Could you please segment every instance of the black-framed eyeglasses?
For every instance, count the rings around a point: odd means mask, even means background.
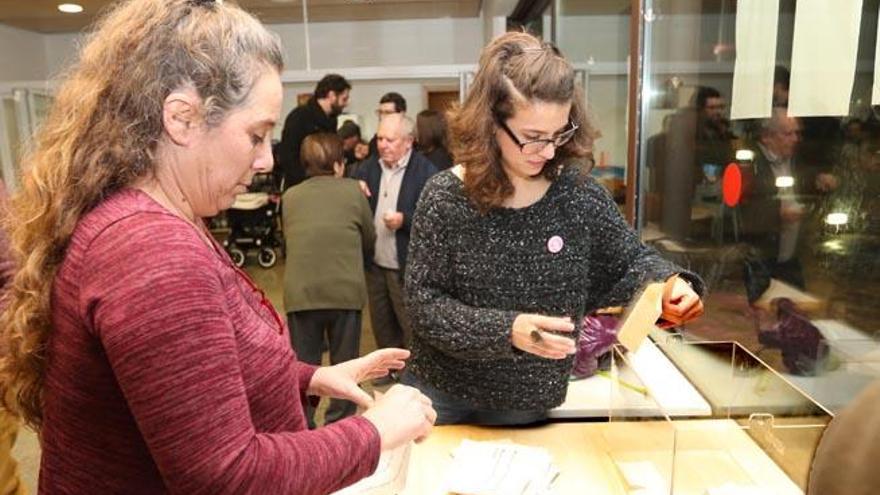
[[[573,122],[569,121],[569,127],[550,138],[544,138],[525,141],[521,141],[511,129],[506,124],[503,120],[498,119],[498,123],[502,128],[519,148],[523,154],[532,155],[542,152],[549,145],[553,143],[555,150],[563,146],[572,139],[579,126]]]

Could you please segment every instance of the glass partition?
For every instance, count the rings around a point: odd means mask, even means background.
[[[687,340],[736,342],[823,404],[835,410],[845,405],[869,382],[880,377],[877,365],[880,312],[880,106],[870,105],[879,0],[863,1],[855,77],[848,115],[788,116],[788,91],[790,82],[796,11],[794,0],[779,0],[775,60],[767,69],[773,73],[773,100],[766,119],[729,119],[736,56],[737,1],[642,0],[644,38],[641,130],[637,224],[644,240],[674,262],[701,275],[707,284],[706,316],[680,330]],[[737,201],[725,197],[725,190],[739,182]]]
[[[652,386],[647,376],[636,371],[640,367],[637,361],[649,347],[642,345],[637,353],[628,354],[623,346],[617,345],[610,352],[611,362],[608,370],[603,373],[610,383],[608,421],[603,430],[601,449],[605,451],[614,467],[624,493],[647,493],[668,494],[672,493],[673,470],[676,432],[673,422],[662,403],[666,392]]]
[[[567,58],[572,61],[582,81],[591,115],[601,134],[595,144],[593,176],[609,189],[618,205],[623,206],[626,200],[626,190],[628,99],[628,74],[630,14],[630,0],[555,0],[554,40]]]
[[[688,417],[666,412],[665,407],[679,391],[675,388],[663,388],[663,382],[638,374],[647,368],[637,363],[646,343],[636,353],[624,353],[621,346],[614,349],[611,375],[614,380],[621,380],[619,397],[635,391],[643,392],[663,413],[637,421],[623,407],[613,408],[610,414],[609,430],[622,445],[616,445],[610,455],[628,459],[641,456],[642,468],[647,469],[649,463],[664,478],[669,475],[669,493],[681,494],[728,493],[801,493],[805,490],[811,461],[821,436],[832,417],[831,413],[745,348],[734,342],[693,342],[655,330],[653,334],[654,345],[669,358],[707,401],[711,409],[709,414]],[[646,441],[624,442],[636,430]],[[668,442],[672,442],[671,458],[666,457]],[[671,460],[671,465],[663,464],[664,460]]]

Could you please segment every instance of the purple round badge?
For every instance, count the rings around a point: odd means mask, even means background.
[[[563,239],[559,236],[552,236],[547,243],[547,247],[550,252],[555,254],[561,251],[564,245]]]

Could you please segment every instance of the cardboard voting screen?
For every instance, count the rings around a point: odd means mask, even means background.
[[[628,351],[633,352],[637,351],[639,347],[662,314],[662,299],[664,283],[649,283],[633,301],[625,312],[617,339]]]

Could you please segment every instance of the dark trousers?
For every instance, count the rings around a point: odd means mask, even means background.
[[[383,268],[373,264],[366,269],[366,278],[370,308],[371,323],[376,343],[378,348],[409,348],[411,333],[408,316],[404,304],[404,285],[401,271]]]
[[[291,334],[292,345],[300,361],[315,365],[320,365],[325,337],[329,345],[330,363],[335,364],[356,358],[359,354],[361,327],[361,310],[334,310],[330,309],[288,312],[288,321]],[[331,399],[325,418],[325,425],[352,415],[356,412],[356,404],[347,400]],[[315,408],[306,403],[306,415],[310,429],[315,429],[314,417]]]

